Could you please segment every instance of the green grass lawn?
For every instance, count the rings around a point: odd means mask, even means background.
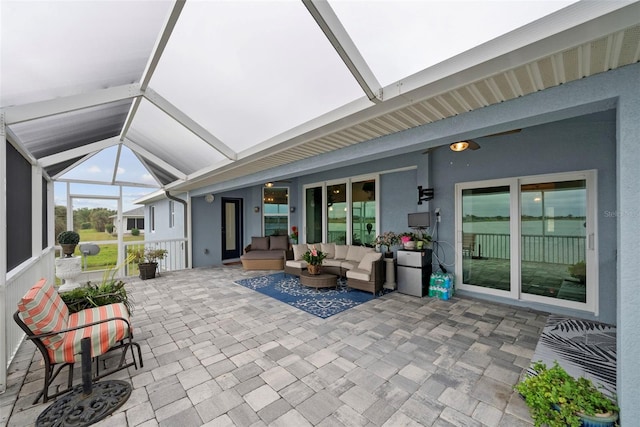
[[[97,255],[87,256],[87,270],[100,270],[115,266],[117,261],[117,243],[103,244],[98,243],[101,241],[112,241],[117,240],[117,236],[113,236],[106,232],[100,232],[93,229],[78,230],[80,237],[80,243],[87,242],[97,243],[101,250]],[[124,242],[135,241],[143,241],[145,236],[138,236],[124,235]],[[82,256],[78,245],[73,256]],[[84,269],[84,259],[83,261],[83,271]]]

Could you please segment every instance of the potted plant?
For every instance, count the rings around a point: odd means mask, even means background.
[[[297,226],[292,226],[291,228],[291,232],[290,237],[294,245],[298,243],[298,240],[299,234]]]
[[[143,280],[154,278],[157,270],[159,260],[164,258],[168,252],[166,249],[154,248],[138,248],[129,250],[130,261],[138,264],[139,272],[139,277]]]
[[[416,235],[412,232],[404,232],[399,235],[400,242],[403,244],[404,249],[412,250],[416,248]]]
[[[62,248],[62,252],[64,253],[66,257],[72,257],[76,247],[79,242],[80,238],[79,234],[77,232],[70,230],[64,231],[58,234],[57,239]]]
[[[555,361],[553,367],[549,368],[539,360],[532,367],[535,374],[529,376],[514,387],[525,400],[530,409],[530,413],[536,427],[544,425],[549,427],[614,426],[618,418],[619,409],[616,403],[606,396],[588,379],[581,377],[576,379],[570,375]]]
[[[375,246],[380,246],[381,250],[384,254],[385,258],[393,258],[393,252],[391,251],[391,247],[398,244],[400,238],[393,232],[389,231],[384,233],[381,235],[377,236],[374,242]],[[384,251],[384,247],[386,247],[386,251]]]
[[[323,261],[327,255],[321,251],[317,250],[314,245],[303,255],[303,259],[307,262],[307,271],[311,274],[315,275],[320,274],[321,266]]]

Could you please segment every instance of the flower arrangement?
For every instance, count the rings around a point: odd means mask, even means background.
[[[398,244],[399,240],[398,236],[394,232],[388,231],[376,237],[374,244],[377,246],[381,246],[381,252],[382,248],[386,246],[387,250],[384,252],[390,252],[392,246]]]
[[[292,239],[293,243],[297,244],[298,243],[298,239],[299,233],[298,235],[298,230],[297,226],[293,226],[291,227],[291,231],[290,238]]]
[[[321,251],[317,250],[315,246],[313,246],[303,255],[303,259],[310,265],[322,265],[323,260],[326,258],[327,254]]]

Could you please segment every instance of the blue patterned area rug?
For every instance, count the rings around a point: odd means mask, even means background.
[[[337,289],[329,288],[315,289],[301,285],[298,277],[282,273],[275,274],[239,280],[235,283],[254,290],[304,311],[322,318],[327,318],[373,299],[373,295],[369,292],[365,292],[353,289],[347,289],[343,282]]]
[[[555,315],[550,315],[541,335],[532,358],[532,362],[541,361],[551,367],[556,360],[571,376],[589,378],[597,387],[601,385],[603,393],[613,396],[616,392],[616,368],[617,360],[616,337],[616,326],[580,319],[571,318]],[[529,369],[529,373],[534,374],[533,370]]]

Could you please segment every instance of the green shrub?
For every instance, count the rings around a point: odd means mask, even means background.
[[[86,229],[90,229],[92,228],[92,224],[89,222],[85,222],[81,224],[81,229],[88,230]]]
[[[140,234],[140,230],[136,228],[132,228],[134,229],[131,229],[131,234],[134,236],[139,236]]]
[[[112,233],[114,229],[114,225],[112,224],[106,224],[105,227],[106,232],[111,234]]]

